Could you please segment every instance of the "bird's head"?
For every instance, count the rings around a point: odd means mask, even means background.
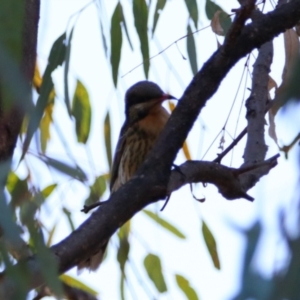
[[[137,121],[146,117],[151,110],[158,105],[160,106],[163,101],[169,99],[177,99],[169,94],[164,93],[158,85],[150,81],[140,81],[135,84],[128,89],[125,96],[125,111],[127,120],[131,123]]]

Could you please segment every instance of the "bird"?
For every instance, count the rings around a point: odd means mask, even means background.
[[[164,92],[157,84],[151,81],[144,80],[136,83],[129,88],[125,95],[125,121],[120,132],[112,165],[111,173],[110,188],[111,194],[115,192],[131,178],[143,162],[153,146],[159,135],[165,126],[170,116],[169,112],[162,106],[163,101],[170,99],[178,100],[173,96]],[[78,269],[86,268],[91,271],[95,271],[101,263],[108,243],[108,240],[100,249],[97,253],[82,263],[78,264]]]

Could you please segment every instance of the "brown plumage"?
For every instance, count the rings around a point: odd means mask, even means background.
[[[134,174],[145,159],[147,155],[152,148],[157,138],[164,127],[170,115],[161,105],[164,100],[169,99],[175,99],[177,98],[163,92],[157,84],[149,81],[140,81],[128,89],[125,96],[125,112],[126,118],[121,130],[118,141],[112,167],[110,187],[111,193],[115,192],[118,188],[127,182]],[[101,247],[98,253],[93,256],[88,260],[79,265],[78,269],[86,267],[91,270],[96,270],[102,261],[107,243]]]

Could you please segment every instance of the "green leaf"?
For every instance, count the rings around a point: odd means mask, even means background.
[[[185,1],[189,14],[193,21],[196,28],[198,28],[198,9],[196,0],[185,0]]]
[[[71,111],[69,95],[68,82],[68,76],[70,59],[71,49],[71,45],[74,29],[74,27],[73,27],[70,33],[69,39],[67,41],[66,54],[65,59],[64,78],[64,83],[65,99],[65,103],[69,114],[71,117]]]
[[[190,64],[192,71],[194,75],[198,72],[197,59],[196,48],[194,38],[194,34],[193,36],[192,31],[190,25],[188,25],[187,30],[187,50]]]
[[[220,263],[217,250],[217,245],[214,237],[204,221],[202,221],[202,233],[207,247],[210,255],[214,264],[215,268],[220,269]]]
[[[123,15],[121,3],[119,1],[114,11],[111,21],[111,57],[110,59],[112,67],[113,79],[113,81],[116,88],[117,86],[118,72],[121,54],[122,42],[122,34],[121,23],[123,19]]]
[[[67,164],[58,160],[46,156],[43,156],[39,157],[43,162],[61,172],[67,175],[80,181],[86,181],[87,178],[86,175],[81,168],[77,167],[79,166],[74,167]]]
[[[184,239],[186,238],[184,234],[181,232],[175,227],[165,220],[160,217],[156,214],[151,211],[147,210],[143,210],[144,213],[149,217],[156,222],[165,229],[172,233],[176,236],[182,239]]]
[[[39,128],[40,128],[40,142],[42,153],[44,153],[46,152],[47,144],[51,137],[50,132],[50,126],[53,121],[52,116],[54,105],[54,100],[55,96],[54,89],[50,94],[49,102],[45,110],[44,115],[41,120]]]
[[[102,22],[100,17],[100,26],[101,34],[102,42],[104,50],[105,56],[107,57],[108,48],[107,45],[106,38],[104,32]]]
[[[145,0],[133,0],[133,9],[134,21],[137,32],[139,37],[142,56],[143,58],[143,62],[145,77],[148,78],[149,68],[150,64],[149,57],[148,32],[147,34],[148,14],[148,8]]]
[[[157,0],[157,3],[155,9],[153,24],[152,33],[152,37],[154,34],[154,32],[156,28],[158,20],[161,14],[163,9],[164,9],[166,2],[166,0]]]
[[[55,233],[56,227],[57,224],[54,224],[53,228],[50,230],[48,238],[46,245],[48,247],[50,247],[52,245],[52,241],[54,233]]]
[[[230,16],[225,12],[223,11],[221,11],[219,16],[220,24],[224,31],[225,37],[227,33],[228,32],[230,27],[231,27],[232,23]]]
[[[118,234],[119,242],[119,246],[117,254],[117,259],[119,263],[122,274],[125,270],[125,265],[128,259],[129,252],[130,250],[130,245],[128,239],[128,238],[130,231],[130,221],[128,221],[119,229]]]
[[[58,298],[62,298],[63,294],[62,284],[58,277],[58,266],[57,261],[54,256],[50,249],[45,245],[43,238],[42,232],[40,228],[36,228],[32,223],[28,228],[30,232],[30,235],[32,239],[34,248],[36,253],[35,254],[41,270],[45,283]]]
[[[47,198],[54,190],[57,186],[57,184],[52,184],[48,186],[42,190],[42,194],[44,198]]]
[[[88,139],[90,131],[91,119],[91,109],[88,92],[87,91],[84,85],[78,80],[77,79],[77,83],[73,99],[72,108],[72,114],[75,118],[76,126],[76,130],[77,138],[78,142],[82,143],[86,143]]]
[[[12,248],[20,250],[23,246],[23,242],[20,237],[20,229],[17,225],[13,220],[13,216],[12,212],[10,208],[7,204],[7,200],[4,193],[4,185],[10,169],[10,160],[0,164],[0,227],[2,231],[2,236],[8,241]]]
[[[124,27],[127,39],[131,49],[133,52],[133,46],[130,39],[129,33],[128,31],[126,22],[124,12],[123,14],[123,10],[121,11],[122,13],[122,20]]]
[[[15,173],[11,172],[8,177],[6,186],[11,196],[11,199],[10,204],[13,209],[20,205],[24,202],[28,201],[31,197],[31,194],[28,188],[27,179],[21,180]]]
[[[98,294],[99,293],[87,285],[73,277],[66,274],[62,274],[64,275],[60,275],[59,277],[61,280],[63,282],[69,286],[79,289],[88,293],[96,297]]]
[[[190,286],[190,284],[188,280],[182,276],[178,274],[176,274],[176,280],[177,284],[179,287],[183,292],[187,298],[189,300],[197,300],[199,299],[197,294],[194,289]]]
[[[71,212],[67,209],[64,207],[63,209],[63,213],[65,214],[67,218],[72,231],[76,230],[75,229],[75,227],[71,216]]]
[[[101,175],[97,177],[96,178],[94,182],[90,187],[90,193],[88,197],[85,201],[85,205],[90,205],[100,200],[100,199],[106,190],[106,175]]]
[[[112,157],[111,140],[111,130],[110,115],[108,110],[106,117],[105,116],[104,127],[104,135],[105,139],[106,153],[109,166],[110,170],[111,169],[112,163]]]
[[[63,63],[65,57],[66,49],[64,42],[66,38],[66,34],[64,33],[55,41],[50,52],[48,63],[43,78],[40,94],[38,98],[37,103],[32,113],[31,113],[27,130],[27,134],[25,140],[23,144],[23,152],[20,160],[24,159],[24,156],[27,151],[32,138],[35,132],[38,128],[46,107],[48,103],[49,96],[54,86],[51,75],[54,70]]]
[[[207,18],[210,20],[212,20],[213,17],[216,12],[216,11],[221,10],[219,11],[224,11],[221,7],[210,0],[206,0],[205,10],[206,12]]]
[[[167,291],[167,287],[163,276],[160,258],[157,256],[153,254],[149,254],[145,257],[144,261],[144,265],[146,270],[149,277],[152,281],[157,289],[160,293],[163,293]]]

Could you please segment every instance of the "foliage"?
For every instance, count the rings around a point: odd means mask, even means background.
[[[18,297],[25,298],[28,273],[27,268],[17,270],[13,268],[13,262],[27,255],[24,251],[24,245],[28,244],[31,252],[37,256],[45,282],[53,294],[59,297],[63,294],[62,283],[75,287],[96,297],[97,293],[93,288],[66,274],[59,277],[56,262],[50,254],[49,248],[62,219],[68,223],[72,232],[79,224],[76,220],[76,213],[84,204],[89,205],[105,199],[108,194],[109,174],[112,163],[112,143],[116,131],[114,127],[118,116],[111,103],[106,107],[102,101],[104,97],[97,99],[101,104],[94,102],[85,83],[72,73],[73,53],[73,44],[76,37],[77,21],[88,7],[99,8],[100,14],[100,28],[104,55],[110,64],[111,80],[115,88],[120,87],[121,62],[127,62],[124,52],[123,34],[130,49],[139,48],[135,55],[140,55],[145,78],[151,78],[154,67],[152,69],[151,48],[159,31],[164,12],[173,3],[159,0],[155,1],[133,0],[130,12],[124,1],[117,1],[110,17],[110,31],[105,31],[100,2],[94,1],[77,12],[76,19],[55,41],[50,51],[48,61],[42,76],[37,64],[33,81],[35,106],[27,113],[24,129],[20,134],[18,145],[22,145],[21,154],[16,150],[12,169],[6,164],[1,164],[0,169],[1,183],[7,182],[1,189],[0,201],[1,221],[3,237],[0,243],[1,262],[6,269],[8,275],[20,284]],[[251,263],[262,229],[257,223],[245,233],[247,244],[243,266],[242,289],[235,299],[275,299],[275,293],[279,287],[274,284],[278,281],[283,287],[279,294],[284,298],[295,299],[300,295],[297,285],[292,286],[291,282],[298,280],[298,270],[290,268],[284,273],[267,280],[251,268]],[[211,34],[216,34],[218,44],[222,43],[232,23],[232,19],[224,9],[211,0],[205,0],[205,15],[200,13],[199,3],[195,0],[184,0],[182,4],[187,13],[185,42],[191,77],[197,73],[199,69],[201,52],[197,38],[197,33],[204,22],[211,21]],[[137,275],[137,280],[150,282],[150,294],[166,294],[175,287],[168,282],[172,280],[187,299],[195,300],[200,299],[201,285],[194,287],[193,274],[188,274],[189,279],[178,274],[177,265],[167,269],[167,264],[155,249],[144,245],[143,267],[144,277]],[[277,142],[274,118],[278,110],[291,98],[299,98],[299,87],[296,83],[299,73],[299,63],[292,67],[298,56],[299,39],[294,28],[285,33],[286,61],[282,84],[276,90],[275,98],[276,104],[270,114],[269,135]],[[132,240],[137,231],[133,220],[128,222],[120,228],[117,234],[118,243],[116,259],[119,265],[121,298],[125,299],[130,289],[128,268],[133,268],[135,259],[132,255],[134,244]],[[11,20],[22,20],[22,7],[17,5],[18,9],[14,11],[7,0],[6,14],[12,18],[0,20],[0,63],[2,67],[2,54],[8,54],[13,63],[17,62],[22,46],[20,39],[22,21],[12,24]],[[143,210],[144,222],[149,222],[178,243],[184,243],[188,236],[180,228],[181,218],[169,221],[160,214],[149,208]],[[193,229],[198,232],[212,264],[216,270],[221,269],[218,240],[201,215],[197,218],[201,230]],[[75,208],[68,203],[63,204],[56,199],[69,198],[68,191],[74,187],[79,190],[84,188],[85,196],[80,199],[73,199],[76,203]],[[293,261],[298,267],[298,239],[292,240],[285,235]],[[63,67],[63,102],[58,93],[59,86],[53,78]],[[183,156],[188,160],[199,156],[188,145],[187,140],[183,146]],[[59,210],[57,219],[52,218],[51,229],[46,216],[50,206]],[[105,150],[105,157],[94,157],[90,152],[92,146],[100,148],[99,143]],[[103,130],[94,127],[99,119],[98,109],[101,108],[102,120],[98,124]],[[51,180],[46,183],[40,176],[45,173],[50,174]],[[169,110],[173,111],[175,103],[169,102]],[[148,237],[144,236],[139,241],[142,245]],[[70,98],[72,86],[74,87],[72,104]],[[186,59],[178,46],[176,41],[179,53]],[[98,169],[99,163],[106,167]],[[225,139],[223,135],[220,148]],[[7,96],[8,102],[14,101]],[[221,132],[225,132],[226,123]],[[136,67],[130,63],[130,68]],[[4,8],[0,14],[4,15]],[[9,93],[14,93],[13,88]]]

